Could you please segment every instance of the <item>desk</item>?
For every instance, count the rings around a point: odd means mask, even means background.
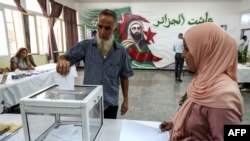
[[[119,141],[120,139],[120,135],[123,124],[123,120],[119,119],[113,120],[115,119],[104,119],[104,122],[103,127],[101,131],[97,140],[98,141]],[[21,122],[21,115],[19,114],[0,114],[0,121],[3,122]],[[18,130],[16,134],[15,134],[6,141],[25,141],[24,139],[23,128],[19,129],[21,130]],[[153,127],[158,128],[160,123],[159,122],[147,121],[129,120],[127,121],[132,121],[137,122],[144,125]],[[141,131],[136,131],[141,135],[146,136],[145,134],[143,135],[144,134],[139,132]],[[168,134],[168,132],[165,132],[161,134]],[[165,141],[169,140],[167,138],[163,140]]]
[[[244,83],[249,82],[250,84],[250,67],[247,66],[242,64],[238,64],[238,69],[237,67],[238,72],[237,70],[238,79],[238,83]]]
[[[15,72],[10,72],[7,79],[5,84],[0,84],[0,102],[4,101],[4,106],[9,107],[13,106],[19,103],[19,99],[30,94],[52,85],[56,83],[55,82],[54,77],[50,77],[55,74],[56,74],[56,64],[48,64],[40,66],[39,66],[35,68],[34,74],[31,75],[24,78],[17,79],[15,80],[11,79],[11,75],[15,75]],[[1,113],[3,109],[3,105],[1,103],[0,105],[0,113]]]

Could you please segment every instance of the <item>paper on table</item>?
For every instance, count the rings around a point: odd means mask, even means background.
[[[4,75],[0,74],[0,84],[5,84],[8,76],[8,74],[2,74]]]
[[[159,129],[159,124],[161,123],[156,123],[153,125],[152,126],[146,125],[145,124],[134,121],[132,121],[124,120],[122,126],[121,130],[120,139],[119,141],[167,141],[169,138],[169,132],[161,132]]]
[[[3,78],[3,74],[0,74],[0,83],[1,83]]]
[[[0,82],[2,80],[3,76],[3,74],[0,74]]]
[[[68,74],[65,76],[63,76],[58,73],[57,74],[55,79],[57,84],[58,84],[59,88],[59,90],[74,90],[74,77],[77,77],[77,73],[76,68],[75,66],[71,66],[70,69],[69,74]]]

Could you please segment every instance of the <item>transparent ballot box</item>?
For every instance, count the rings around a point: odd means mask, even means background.
[[[96,141],[101,130],[103,125],[103,91],[102,86],[97,86],[93,85],[89,86],[75,86],[75,90],[59,90],[57,85],[53,85],[40,91],[23,98],[20,100],[20,104],[23,126],[25,138],[25,141],[90,141]]]

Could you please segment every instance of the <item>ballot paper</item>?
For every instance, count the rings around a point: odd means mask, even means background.
[[[57,128],[56,129],[52,129],[49,133],[45,138],[43,141],[82,141],[82,130],[81,126],[76,126],[72,124],[68,124],[70,125],[61,125]]]
[[[142,122],[127,120],[123,120],[120,137],[120,140],[118,141],[167,141],[169,138],[169,132],[161,132],[159,128],[160,122],[148,122],[149,124],[145,124],[146,122]]]
[[[65,76],[61,75],[58,73],[57,74],[55,77],[57,78],[55,78],[57,85],[58,83],[59,89],[60,90],[74,90],[74,85],[75,79],[73,78],[77,77],[77,73],[75,65],[73,66],[71,66],[70,69],[69,73]]]

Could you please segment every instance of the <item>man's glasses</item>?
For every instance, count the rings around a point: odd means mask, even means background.
[[[103,29],[103,28],[108,31],[109,31],[113,29],[112,26],[106,26],[98,24],[97,25],[98,29]]]

